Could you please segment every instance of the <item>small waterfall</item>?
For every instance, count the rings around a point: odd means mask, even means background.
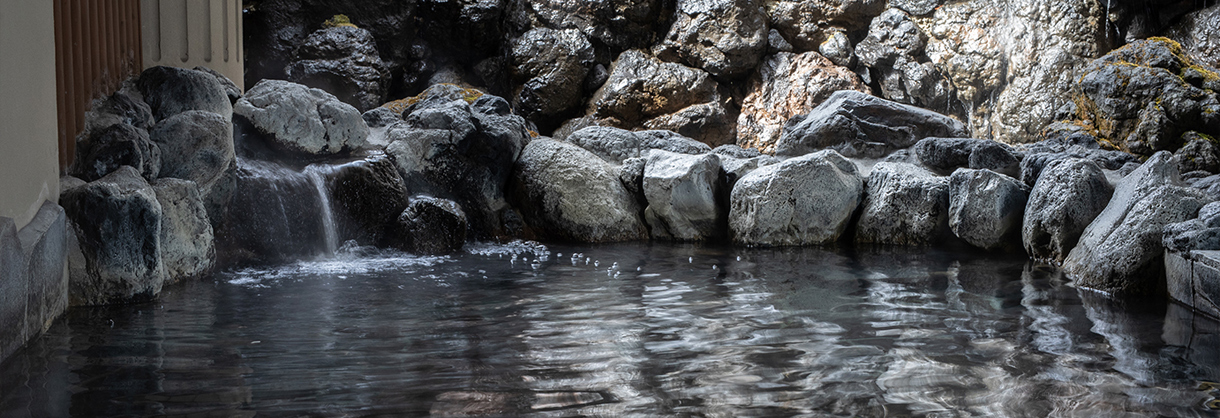
[[[333,173],[334,169],[333,166],[314,164],[307,167],[304,171],[310,180],[318,194],[319,202],[321,209],[321,221],[325,242],[326,255],[334,255],[338,248],[338,234],[336,225],[330,200],[330,192],[326,185],[324,175]]]
[[[331,256],[337,249],[340,238],[331,200],[329,183],[336,169],[333,165],[314,164],[301,169],[295,169],[276,163],[238,157],[236,187],[224,227],[225,245],[236,251],[239,258],[275,262],[316,255]]]

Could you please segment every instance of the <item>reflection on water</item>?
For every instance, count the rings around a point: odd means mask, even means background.
[[[521,243],[510,245],[471,245],[463,255],[427,258],[373,251],[326,260],[218,274],[213,280],[173,287],[151,304],[75,310],[0,368],[0,416],[211,414],[217,416],[679,416],[1218,416],[1208,405],[1220,390],[1205,383],[1220,380],[1220,325],[1174,304],[1134,311],[1069,286],[1056,270],[1015,259],[896,250],[847,254],[814,249],[767,250],[656,244],[549,248]]]

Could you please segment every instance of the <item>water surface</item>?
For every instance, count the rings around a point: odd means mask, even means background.
[[[1220,394],[1204,383],[1220,380],[1220,326],[1174,304],[1150,303],[1151,308],[1131,310],[1070,286],[1055,269],[1012,258],[918,250],[886,250],[846,253],[814,249],[751,249],[653,243],[574,247],[521,244],[468,246],[466,253],[448,257],[418,257],[395,252],[354,251],[335,258],[219,273],[203,281],[168,286],[157,302],[140,305],[79,309],[67,313],[46,334],[0,366],[0,416],[125,416],[197,414],[201,416],[910,416],[1220,416],[1206,405]]]

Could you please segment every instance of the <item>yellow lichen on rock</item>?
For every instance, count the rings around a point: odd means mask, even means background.
[[[351,23],[349,17],[343,14],[338,14],[327,20],[322,25],[327,28],[340,27],[350,27],[357,28],[357,26]]]

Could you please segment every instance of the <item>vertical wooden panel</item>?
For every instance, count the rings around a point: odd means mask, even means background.
[[[95,99],[105,97],[121,87],[122,81],[141,69],[143,55],[140,32],[140,0],[54,0],[57,109],[58,113],[61,171],[71,164],[74,157],[76,136],[84,130],[84,115]]]

